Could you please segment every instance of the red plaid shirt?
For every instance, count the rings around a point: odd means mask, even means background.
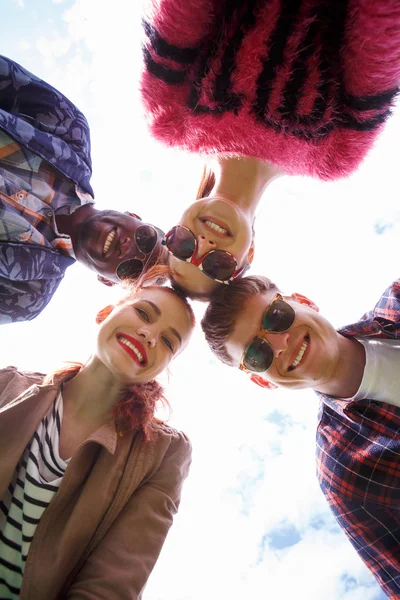
[[[389,404],[370,400],[357,401],[336,399],[319,393],[321,400],[317,433],[317,474],[321,488],[336,519],[365,563],[390,599],[400,599],[400,408]],[[400,280],[396,280],[384,293],[374,309],[364,315],[360,321],[338,331],[347,337],[374,337],[400,339]]]

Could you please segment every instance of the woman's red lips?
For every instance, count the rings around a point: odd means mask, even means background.
[[[143,345],[137,340],[133,337],[119,331],[116,335],[118,343],[137,364],[142,367],[146,366],[148,360],[146,351]]]

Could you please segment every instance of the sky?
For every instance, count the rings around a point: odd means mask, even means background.
[[[250,383],[242,373],[218,363],[211,354],[198,327],[189,348],[173,362],[168,374],[162,377],[173,411],[170,423],[188,433],[193,445],[193,465],[183,493],[180,511],[144,593],[144,600],[234,600],[271,598],[309,600],[382,600],[385,596],[333,519],[315,477],[315,436],[318,401],[313,392],[266,391]],[[140,41],[140,1],[127,0],[2,0],[2,52],[61,90],[84,112],[92,129],[93,185],[98,209],[130,210],[166,230],[176,223],[185,206],[193,200],[202,168],[202,159],[168,149],[153,141],[147,132],[139,100],[138,81],[141,64]],[[336,327],[354,322],[375,304],[386,287],[398,276],[398,243],[400,228],[398,173],[400,105],[372,150],[355,175],[330,184],[299,177],[281,177],[266,190],[256,221],[256,255],[251,272],[269,276],[287,293],[298,292],[312,298]],[[63,360],[86,360],[94,347],[96,335],[95,313],[120,296],[120,290],[103,287],[92,272],[77,263],[69,270],[49,306],[32,322],[1,326],[0,367],[14,365],[27,370],[46,372],[58,367]],[[198,322],[205,307],[199,303],[194,305]]]

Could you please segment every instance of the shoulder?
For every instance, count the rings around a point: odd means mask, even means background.
[[[31,383],[38,383],[42,381],[45,376],[45,374],[38,372],[34,372],[21,370],[14,366],[8,366],[0,370],[0,380],[8,379],[12,378],[24,380]]]
[[[23,371],[14,366],[8,366],[0,370],[0,394],[2,393],[5,387],[11,384],[21,391],[29,387],[33,384],[38,384],[42,383],[45,374],[37,372]]]
[[[166,444],[173,449],[183,455],[191,456],[192,450],[192,445],[187,435],[183,432],[173,427],[161,422],[157,422],[154,426],[156,430],[155,443],[158,444]]]
[[[0,406],[5,406],[26,390],[33,385],[41,384],[45,375],[41,373],[20,370],[13,366],[9,366],[3,369],[0,369]]]

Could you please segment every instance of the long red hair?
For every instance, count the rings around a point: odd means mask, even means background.
[[[155,424],[162,422],[154,417],[158,404],[171,410],[170,404],[164,395],[164,389],[155,379],[146,383],[139,383],[126,387],[121,393],[121,397],[113,408],[112,414],[117,430],[121,433],[129,430],[138,429],[147,441],[152,440],[156,432]],[[129,290],[128,294],[115,304],[120,305],[134,298],[143,287],[153,287],[155,281],[166,280],[171,274],[171,270],[166,266],[158,264],[141,276],[139,280],[126,286]],[[67,362],[65,366],[47,375],[42,383],[51,383],[56,376],[65,381],[74,377],[82,369],[84,365],[78,362]],[[165,291],[179,297],[187,309],[193,326],[195,322],[193,311],[187,300],[183,295],[168,287],[164,287]],[[111,312],[114,307],[110,306],[99,313],[100,318],[98,322],[104,320]]]

